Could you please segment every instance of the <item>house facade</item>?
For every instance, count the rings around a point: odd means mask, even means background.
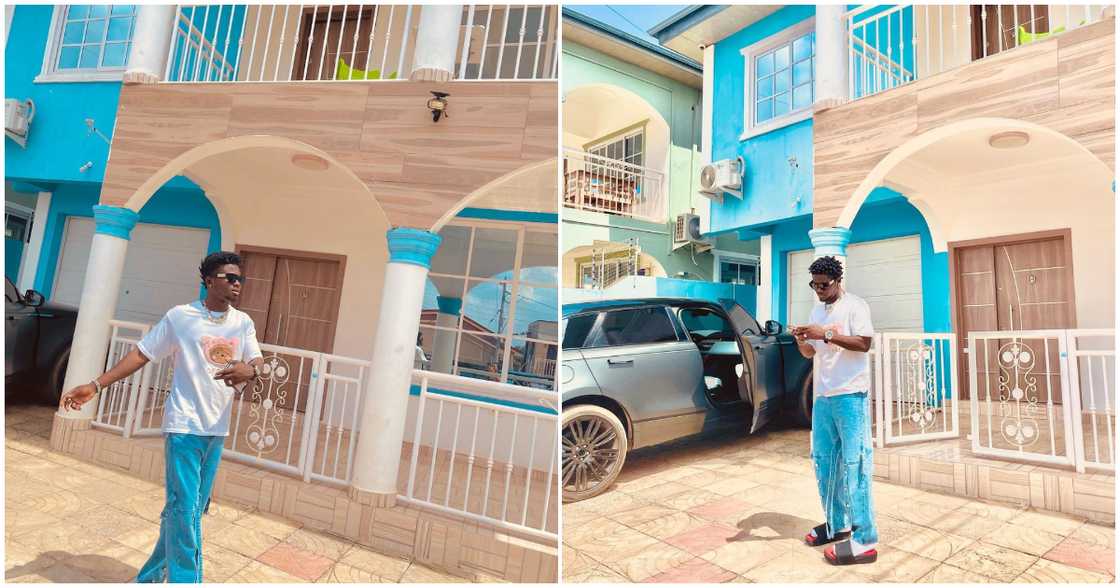
[[[576,7],[563,10],[562,96],[564,165],[562,190],[564,231],[562,279],[566,303],[600,296],[605,289],[618,296],[678,295],[691,288],[707,296],[735,297],[753,311],[758,259],[756,243],[742,242],[730,235],[708,241],[676,234],[678,222],[708,214],[707,201],[698,194],[702,109],[701,90],[703,77],[700,63],[583,14]],[[724,286],[698,286],[706,282]]]
[[[558,498],[545,481],[555,476],[555,354],[558,299],[556,177],[558,7],[552,6],[21,5],[7,12],[6,96],[34,110],[25,135],[6,138],[5,193],[9,275],[19,286],[80,308],[64,388],[88,381],[125,353],[171,306],[199,299],[198,262],[219,248],[240,253],[247,280],[239,306],[254,319],[272,376],[239,396],[216,496],[238,500],[461,573],[540,581],[555,579]],[[56,414],[52,446],[158,480],[153,443],[172,365],[152,365],[79,411]],[[473,549],[441,544],[447,533],[478,538]],[[430,360],[426,370],[413,370],[418,344]],[[283,487],[290,499],[272,500]]]
[[[711,238],[731,237],[754,244],[761,256],[757,318],[801,325],[816,298],[806,285],[808,264],[819,255],[837,255],[845,265],[845,286],[869,302],[879,337],[872,357],[878,391],[876,437],[880,445],[909,441],[961,440],[972,453],[1061,466],[1113,470],[1111,439],[1115,426],[1112,335],[1115,323],[1114,271],[1115,16],[1106,5],[943,6],[939,5],[803,5],[701,6],[686,8],[650,31],[663,45],[703,63],[703,163],[743,160],[742,193],[725,192],[709,201],[704,233]],[[1096,509],[1064,499],[1064,511]]]

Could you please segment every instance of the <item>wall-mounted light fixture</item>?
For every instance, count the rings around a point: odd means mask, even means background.
[[[437,91],[431,91],[433,97],[427,100],[427,108],[432,112],[433,122],[438,122],[442,116],[450,117],[447,112],[448,102],[446,98],[449,96],[449,93]]]

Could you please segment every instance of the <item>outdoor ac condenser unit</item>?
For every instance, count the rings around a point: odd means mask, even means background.
[[[25,149],[30,124],[34,117],[35,109],[33,101],[29,99],[23,102],[15,99],[5,99],[5,132],[7,136]]]
[[[700,216],[689,213],[682,213],[677,216],[674,231],[674,249],[688,245],[692,245],[700,251],[706,251],[712,248],[712,244],[702,237],[700,229]]]
[[[745,162],[741,156],[734,159],[725,159],[716,161],[703,167],[700,173],[700,193],[717,201],[722,201],[723,193],[729,193],[742,199],[742,179],[745,172]]]

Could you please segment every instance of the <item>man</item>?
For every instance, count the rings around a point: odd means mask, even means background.
[[[171,389],[165,404],[162,429],[165,439],[166,501],[161,517],[160,535],[151,556],[136,578],[136,582],[202,582],[201,514],[208,509],[211,489],[220,460],[224,439],[228,434],[234,389],[259,376],[263,360],[252,319],[230,305],[238,300],[244,279],[239,256],[228,251],[209,254],[201,263],[200,274],[207,293],[204,300],[178,306],[170,309],[134,349],[107,372],[63,395],[61,405],[71,410],[77,410],[105,388],[139,370],[150,361],[157,361],[174,353],[174,374]]]
[[[866,302],[842,288],[843,267],[835,257],[827,256],[815,260],[810,267],[811,285],[820,301],[811,312],[809,325],[791,328],[803,357],[813,358],[814,388],[811,452],[826,522],[810,531],[804,540],[813,547],[844,540],[825,549],[825,556],[830,563],[841,565],[874,562],[877,558],[877,532],[873,516],[870,486],[873,467],[869,407],[870,374],[868,358],[873,332],[869,308]]]

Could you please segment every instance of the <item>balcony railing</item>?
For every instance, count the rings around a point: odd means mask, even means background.
[[[1111,6],[1103,5],[906,5],[867,5],[848,12],[849,96],[855,100],[938,74],[993,55],[1033,43],[1102,20],[1110,15]]]
[[[662,173],[642,166],[573,149],[565,149],[564,164],[564,205],[573,208],[641,219],[659,223],[666,222],[667,215],[664,177]]]
[[[263,82],[397,80],[409,78],[422,5],[178,5],[164,80],[168,82]],[[558,10],[556,5],[474,5],[464,7],[459,31],[453,77],[458,80],[529,80],[556,79],[558,68]]]

